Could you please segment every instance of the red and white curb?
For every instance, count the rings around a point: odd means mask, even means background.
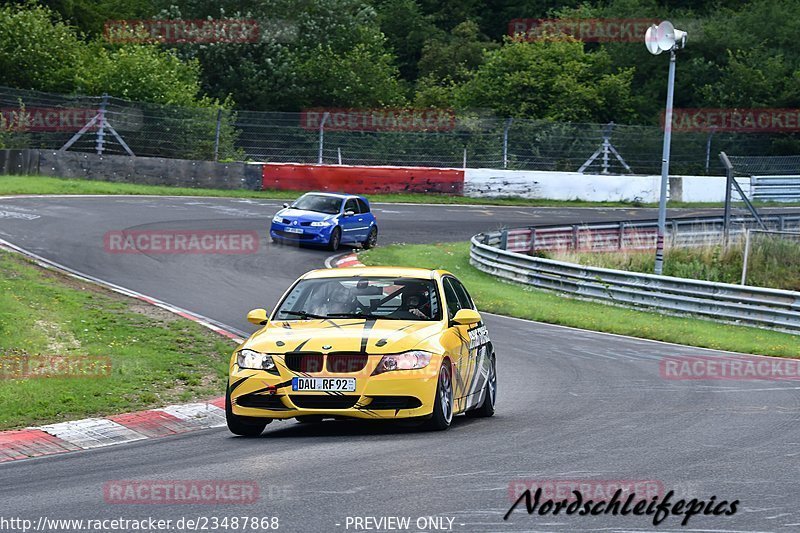
[[[224,396],[202,403],[172,405],[157,409],[114,415],[102,418],[92,418],[0,432],[0,463],[41,456],[95,448],[152,438],[156,438],[225,425]],[[23,255],[33,260],[41,267],[62,272],[77,279],[94,283],[120,294],[140,300],[195,322],[240,344],[247,334],[208,318],[148,296],[82,273],[23,249],[0,238],[0,248]]]
[[[348,253],[339,255],[332,256],[326,259],[325,264],[326,268],[334,268],[357,267],[364,267],[365,265],[360,262],[356,253]]]
[[[221,427],[225,425],[224,396],[207,403],[198,403],[168,406],[163,408],[110,416],[105,418],[94,418],[53,424],[19,430],[0,432],[0,463],[22,459],[109,446],[124,443],[179,434],[202,429]]]

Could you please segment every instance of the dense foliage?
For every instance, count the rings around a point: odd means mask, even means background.
[[[667,57],[648,55],[642,42],[583,43],[567,39],[545,39],[532,42],[514,41],[506,35],[511,18],[667,18],[689,32],[689,45],[679,55],[675,105],[679,107],[800,107],[800,3],[795,0],[719,0],[713,3],[694,0],[597,0],[585,1],[513,0],[103,0],[3,1],[0,11],[0,85],[57,92],[91,94],[108,93],[129,99],[197,106],[226,101],[241,109],[295,111],[310,107],[366,107],[431,106],[490,112],[496,116],[550,120],[657,124],[664,103]],[[201,44],[114,44],[104,39],[104,24],[109,20],[140,18],[198,19],[245,18],[257,20],[261,31],[258,42]]]

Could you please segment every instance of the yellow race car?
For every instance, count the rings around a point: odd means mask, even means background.
[[[265,309],[255,309],[248,314],[249,322],[263,326],[238,347],[231,358],[226,400],[227,426],[234,435],[257,436],[271,420],[295,418],[304,423],[329,418],[390,419],[421,419],[430,429],[448,429],[455,414],[464,413],[471,416],[488,417],[494,414],[497,388],[495,354],[486,328],[465,287],[451,274],[442,270],[384,267],[361,267],[310,271],[290,286],[269,318]]]

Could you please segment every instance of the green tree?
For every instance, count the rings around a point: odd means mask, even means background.
[[[420,0],[423,12],[430,15],[436,23],[438,27],[448,31],[464,21],[477,19],[479,15],[485,8],[483,0]]]
[[[612,69],[608,55],[601,51],[586,53],[582,43],[569,39],[558,38],[528,42],[508,40],[502,48],[487,52],[485,62],[477,71],[473,78],[459,87],[456,92],[456,102],[460,108],[489,108],[500,116],[532,118],[559,121],[596,122],[616,121],[623,122],[632,118],[631,89],[632,69]]]
[[[420,107],[450,107],[454,105],[455,91],[458,86],[470,79],[478,67],[483,63],[486,52],[498,48],[497,44],[490,41],[481,34],[477,23],[469,20],[461,23],[447,33],[442,33],[431,38],[426,42],[419,63],[420,76],[416,85],[415,104]]]
[[[0,84],[19,88],[58,92],[70,92],[75,84],[77,71],[76,66],[82,65],[86,57],[86,49],[79,35],[56,15],[46,8],[31,4],[20,6],[11,6],[0,8]]]
[[[704,106],[715,107],[794,107],[800,103],[800,69],[787,60],[783,54],[766,50],[762,45],[750,50],[728,51],[728,64],[721,68],[719,78],[713,83],[706,84],[700,88],[701,101]]]
[[[198,58],[202,68],[202,87],[208,94],[221,98],[231,95],[239,107],[255,110],[295,111],[305,107],[343,105],[353,107],[374,105],[378,102],[399,102],[403,95],[393,57],[380,30],[375,9],[358,0],[265,0],[248,6],[248,11],[218,11],[216,16],[255,18],[264,29],[259,42],[243,44],[181,45],[174,47],[182,58]],[[214,3],[209,0],[196,0],[179,9],[174,9],[165,14],[177,18],[195,18],[198,12],[210,13]]]
[[[88,94],[98,94],[107,93],[116,97],[130,100],[186,106],[204,105],[209,103],[200,97],[199,66],[197,61],[182,62],[172,51],[163,51],[152,45],[127,45],[116,48],[108,49],[95,44],[92,48],[94,52],[82,68],[81,92]]]
[[[388,46],[393,50],[401,77],[407,81],[414,81],[418,76],[418,64],[423,52],[423,46],[432,36],[442,32],[433,23],[430,16],[424,14],[416,0],[383,0],[376,2],[375,7],[377,11],[380,29],[386,37]]]
[[[393,57],[381,47],[371,46],[367,43],[362,43],[341,54],[336,53],[331,47],[321,45],[309,53],[307,59],[299,66],[299,73],[305,84],[305,88],[302,103],[307,107],[323,105],[341,107],[380,107],[394,105],[402,105],[405,101],[398,79],[397,70],[393,63]]]
[[[91,37],[98,37],[102,36],[106,22],[112,20],[147,18],[152,16],[158,11],[157,2],[162,0],[42,0],[42,3],[85,34]]]
[[[420,76],[430,76],[438,80],[451,80],[458,83],[468,80],[474,71],[483,63],[486,51],[498,48],[497,44],[491,42],[481,34],[478,24],[472,21],[466,21],[459,24],[448,33],[435,36],[425,43],[419,63]]]

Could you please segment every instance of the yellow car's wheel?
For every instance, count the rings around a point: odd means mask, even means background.
[[[452,422],[453,414],[453,398],[452,367],[449,360],[445,360],[442,364],[439,373],[436,393],[434,401],[434,407],[432,416],[427,422],[427,428],[431,430],[444,430],[449,428]]]
[[[232,411],[231,401],[229,392],[226,392],[226,421],[228,429],[236,435],[252,437],[259,436],[263,431],[266,425],[272,421],[271,419],[261,418],[242,417],[234,414]]]

